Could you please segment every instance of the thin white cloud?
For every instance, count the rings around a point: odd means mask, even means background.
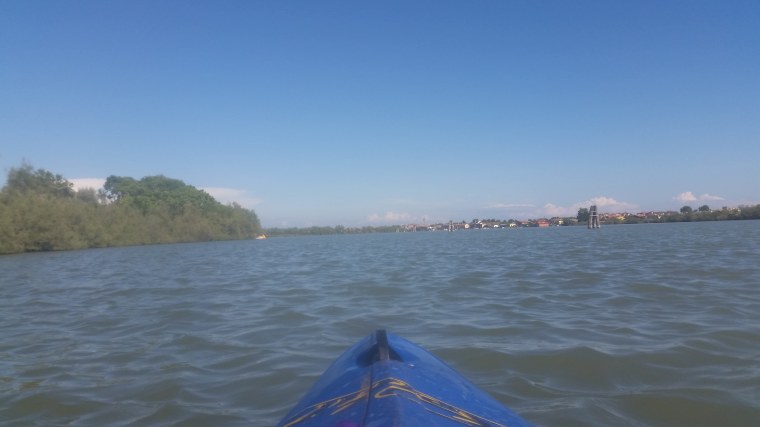
[[[382,224],[396,224],[408,222],[412,217],[407,213],[403,213],[391,212],[389,211],[382,215],[375,213],[372,214],[367,217],[367,221],[371,223]]]
[[[596,205],[599,209],[607,211],[618,212],[635,210],[639,206],[627,202],[619,201],[613,198],[601,196],[592,198],[588,201],[582,203],[579,207],[582,207],[586,205]]]
[[[692,202],[711,201],[715,201],[724,200],[724,198],[722,197],[705,193],[699,196],[695,196],[691,191],[687,191],[679,194],[673,198],[673,199],[683,203]]]
[[[507,203],[495,203],[497,204],[490,205],[485,208],[492,209],[516,209],[533,208],[536,206],[532,204]]]
[[[519,219],[526,219],[539,217],[543,216],[543,208],[531,203],[495,203],[484,206],[476,211],[464,214],[463,218],[469,218],[469,215],[473,215],[476,218],[480,218]]]
[[[250,195],[247,190],[221,187],[203,187],[201,189],[207,192],[218,201],[225,204],[237,203],[245,208],[250,209],[259,204],[261,200]]]
[[[68,179],[73,185],[73,189],[77,191],[87,188],[91,188],[97,190],[102,188],[105,183],[106,179],[102,178],[78,178],[74,179]]]
[[[714,201],[725,200],[723,197],[712,195],[706,193],[699,196],[699,200],[702,201]]]
[[[537,216],[556,217],[576,216],[580,208],[587,208],[592,205],[596,205],[600,211],[611,212],[629,212],[638,209],[638,206],[634,204],[617,200],[613,198],[604,196],[597,196],[585,201],[575,203],[567,207],[555,205],[551,203],[547,203],[541,210],[537,210]]]
[[[572,216],[577,214],[577,210],[572,207],[564,207],[555,205],[551,203],[547,203],[540,212],[537,216],[555,217],[561,217]]]

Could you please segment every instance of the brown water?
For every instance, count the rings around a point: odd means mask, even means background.
[[[256,241],[138,247],[0,257],[0,424],[10,426],[101,425],[266,426],[276,423],[341,351],[374,329],[384,327],[426,347],[537,426],[757,426],[760,413],[760,221],[613,226],[588,231],[586,227],[284,238]]]

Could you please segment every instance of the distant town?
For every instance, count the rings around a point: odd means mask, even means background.
[[[556,217],[521,220],[511,219],[479,219],[429,223],[424,222],[398,225],[378,226],[348,227],[340,225],[332,227],[328,226],[318,226],[302,228],[268,228],[265,233],[272,236],[341,234],[375,233],[384,232],[407,232],[450,231],[492,229],[506,229],[526,227],[533,227],[544,228],[556,226],[587,226],[589,222],[589,208],[580,208],[575,217]],[[686,205],[678,211],[649,211],[633,213],[623,212],[612,213],[606,212],[598,212],[599,226],[622,224],[712,221],[760,219],[760,205],[713,209],[706,205],[694,209]]]
[[[706,204],[695,210],[688,206],[684,206],[680,211],[652,211],[633,213],[624,212],[612,213],[598,213],[598,218],[600,225],[651,223],[705,221],[751,219],[760,219],[760,205],[748,207],[740,207],[732,208],[724,207],[718,210],[712,210]],[[556,217],[521,220],[475,219],[469,222],[465,221],[429,224],[407,224],[400,226],[398,231],[446,231],[505,228],[566,226],[587,225],[590,213],[589,208],[580,208],[576,217]]]

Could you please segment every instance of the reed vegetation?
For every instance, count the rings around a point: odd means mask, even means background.
[[[103,189],[74,190],[72,183],[60,175],[27,165],[10,170],[6,184],[0,192],[0,254],[40,251],[64,250],[103,247],[254,238],[263,231],[256,213],[236,204],[224,205],[205,192],[176,179],[159,176],[146,177],[139,180],[127,177],[110,176]]]

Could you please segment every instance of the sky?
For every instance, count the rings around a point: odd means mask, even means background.
[[[235,201],[255,211],[265,227],[351,226],[573,216],[580,207],[597,204],[601,212],[676,210],[685,205],[716,208],[760,203],[760,2],[752,1],[385,1],[76,1],[0,0],[0,186],[10,169],[27,163],[62,175],[79,186],[99,186],[108,175],[140,177],[162,174],[205,190],[224,203]]]

